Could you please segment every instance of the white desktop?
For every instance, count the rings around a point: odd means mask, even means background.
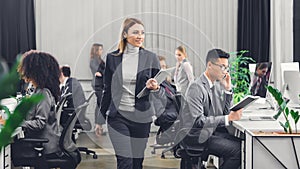
[[[290,99],[289,105],[293,107],[296,106],[296,107],[300,107],[300,101],[299,97],[300,91],[300,72],[298,71],[285,71],[284,73],[284,77],[285,87],[283,92],[288,99]]]

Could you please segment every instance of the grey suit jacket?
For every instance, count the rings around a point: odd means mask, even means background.
[[[186,96],[186,102],[184,103],[183,110],[181,113],[182,123],[184,127],[205,128],[209,128],[214,131],[215,128],[220,127],[225,127],[225,115],[228,115],[230,111],[229,109],[231,104],[232,98],[232,94],[227,94],[219,82],[215,82],[215,85],[216,105],[213,105],[212,96],[213,95],[210,88],[209,83],[206,77],[202,73],[202,75],[193,82],[192,82],[187,91]]]

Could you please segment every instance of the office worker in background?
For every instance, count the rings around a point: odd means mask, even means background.
[[[59,156],[61,151],[59,147],[59,140],[60,134],[57,122],[55,108],[56,103],[60,97],[59,80],[60,72],[58,63],[55,58],[51,55],[47,53],[36,51],[29,51],[24,54],[21,62],[18,68],[18,71],[27,84],[28,83],[31,82],[35,89],[33,94],[43,94],[45,98],[30,111],[22,125],[21,125],[25,133],[25,137],[32,138],[45,138],[49,139],[49,142],[44,144],[45,146],[44,152],[47,157],[55,157]]]
[[[160,64],[160,66],[162,70],[166,70],[168,67],[166,63],[166,58],[163,56],[158,56]],[[169,83],[173,82],[172,81],[172,77],[171,76],[167,76],[166,81]]]
[[[104,75],[104,91],[100,111],[101,115],[107,118],[108,132],[114,149],[116,154],[118,169],[141,169],[144,158],[144,152],[149,135],[153,113],[151,108],[148,94],[140,98],[136,96],[146,85],[147,80],[155,76],[160,68],[158,59],[156,55],[148,50],[144,49],[143,44],[145,36],[144,24],[139,19],[133,18],[126,18],[122,24],[119,42],[117,50],[107,55],[106,64]],[[101,122],[97,121],[96,130],[97,135],[101,134]],[[145,92],[150,93],[149,88]]]
[[[177,91],[181,93],[184,95],[189,84],[191,82],[194,80],[193,69],[190,63],[187,58],[188,57],[187,55],[186,48],[183,46],[178,46],[175,51],[175,56],[177,60],[176,65],[176,67],[174,75],[174,82],[176,86]]]
[[[96,73],[100,64],[103,62],[104,62],[101,57],[102,57],[103,49],[103,45],[98,43],[94,43],[91,48],[90,55],[90,62],[89,64],[93,79],[92,80],[92,84],[91,84],[93,89],[95,90],[95,81]],[[99,77],[99,74],[98,75]]]
[[[97,100],[97,105],[95,108],[95,119],[97,119],[97,117],[99,110],[102,97],[103,87],[103,75],[105,67],[105,63],[102,58],[103,50],[103,44],[95,43],[92,46],[90,54],[90,69],[93,77],[92,82],[92,87],[95,92]]]
[[[228,72],[229,68],[228,62],[229,54],[219,49],[213,49],[208,52],[206,60],[206,71],[190,85],[186,93],[186,101],[184,105],[183,110],[181,113],[182,123],[183,127],[192,128],[199,128],[199,131],[209,131],[205,133],[200,133],[200,139],[202,143],[206,141],[207,147],[207,153],[215,155],[224,159],[224,162],[220,168],[225,169],[235,169],[239,167],[241,163],[241,144],[238,139],[230,135],[225,127],[228,126],[230,121],[239,120],[242,114],[242,109],[235,111],[230,111],[230,107],[232,99],[231,79]]]
[[[265,62],[261,63],[257,63],[255,71],[254,76],[251,82],[252,82],[250,86],[251,86],[250,93],[251,91],[251,95],[265,97],[266,95],[267,90],[266,87],[268,85],[268,81],[267,74],[269,65],[268,62]]]
[[[81,105],[85,103],[85,95],[82,87],[80,83],[76,78],[72,77],[71,76],[71,68],[67,65],[63,65],[65,66],[61,66],[60,71],[61,69],[60,80],[59,78],[61,85],[61,92],[62,96],[66,94],[71,93],[71,95],[67,97],[66,106],[63,108],[70,108],[74,110],[74,108],[76,108]],[[66,123],[68,118],[69,118],[69,115],[67,114],[71,113],[65,110],[64,110],[62,112],[60,121],[62,126]],[[78,117],[79,119],[79,121],[83,119],[83,117]],[[84,113],[81,113],[82,116],[84,116]]]

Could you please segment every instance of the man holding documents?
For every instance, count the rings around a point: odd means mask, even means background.
[[[199,138],[199,142],[204,143],[207,149],[207,153],[223,158],[224,163],[219,167],[223,169],[234,169],[239,167],[241,163],[241,151],[240,140],[230,135],[225,127],[232,121],[241,119],[242,113],[242,109],[235,111],[230,111],[230,107],[232,99],[231,79],[229,73],[229,64],[228,62],[229,54],[219,49],[213,49],[208,52],[206,60],[206,69],[204,73],[192,83],[187,90],[186,97],[186,101],[184,105],[183,110],[181,113],[182,123],[183,127],[196,128],[200,130]],[[201,132],[205,130],[207,132]]]

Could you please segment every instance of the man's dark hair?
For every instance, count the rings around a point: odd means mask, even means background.
[[[62,66],[61,69],[61,71],[65,77],[70,77],[71,75],[71,70],[69,66]]]
[[[267,68],[268,68],[268,63],[266,62],[262,62],[264,63],[258,63],[257,65],[257,69],[256,70],[258,70],[258,69],[261,70]]]
[[[218,58],[224,58],[229,59],[230,56],[229,53],[226,52],[220,49],[213,49],[209,51],[206,58],[206,65],[209,61],[214,62],[216,62]]]

